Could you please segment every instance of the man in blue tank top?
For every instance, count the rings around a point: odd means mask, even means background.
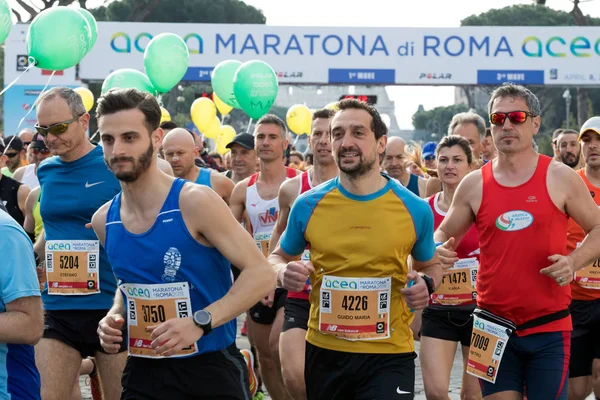
[[[134,89],[110,91],[98,101],[97,114],[106,163],[121,182],[122,192],[97,211],[92,220],[94,230],[105,247],[121,289],[115,296],[114,305],[99,325],[98,332],[102,345],[107,352],[118,352],[121,343],[127,342],[129,355],[123,375],[123,399],[161,399],[210,398],[249,399],[247,370],[243,358],[235,345],[236,331],[235,318],[275,288],[275,277],[265,258],[216,193],[208,188],[160,173],[156,164],[156,153],[161,143],[162,131],[159,127],[161,110],[154,96]],[[237,281],[232,285],[230,261],[243,270]],[[122,328],[127,328],[128,336],[123,335]]]
[[[24,230],[18,224],[5,210],[0,209],[0,273],[0,399],[5,400],[12,399],[40,400],[40,378],[35,362],[33,345],[37,343],[43,332],[43,317],[36,268],[34,260],[32,244]]]
[[[37,103],[37,131],[44,139],[48,148],[54,156],[43,161],[37,169],[41,188],[40,211],[44,226],[45,235],[41,239],[45,246],[36,246],[38,254],[46,263],[46,274],[47,284],[42,294],[45,311],[45,328],[43,338],[36,347],[36,361],[42,379],[42,398],[62,400],[70,398],[78,382],[81,360],[90,356],[95,356],[104,394],[106,400],[118,399],[121,391],[120,378],[126,357],[124,352],[118,355],[105,354],[96,333],[97,325],[111,307],[116,289],[116,281],[104,250],[91,229],[85,227],[96,210],[119,192],[120,188],[118,181],[104,163],[102,149],[92,144],[86,136],[90,116],[86,112],[80,96],[70,88],[56,87],[42,94]]]
[[[214,190],[227,204],[229,200],[234,187],[233,182],[228,178],[215,170],[196,166],[194,161],[198,156],[198,148],[196,147],[194,134],[182,128],[175,128],[167,133],[164,138],[162,145],[165,158],[171,166],[176,177],[201,185],[207,186]]]
[[[425,196],[427,180],[407,172],[406,165],[408,159],[405,150],[406,143],[403,138],[391,136],[388,140],[382,165],[389,176],[397,180],[405,187],[416,195],[422,198]]]

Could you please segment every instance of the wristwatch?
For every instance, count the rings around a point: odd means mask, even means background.
[[[419,274],[424,281],[425,281],[429,295],[431,295],[435,292],[435,288],[433,279],[429,276],[424,274]]]
[[[209,311],[203,310],[198,310],[193,315],[193,320],[196,325],[204,331],[203,336],[208,335],[212,330],[212,316]]]

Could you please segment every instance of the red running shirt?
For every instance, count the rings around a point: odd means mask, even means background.
[[[310,281],[308,278],[305,284],[304,290],[300,292],[294,292],[288,291],[287,297],[290,298],[309,300],[309,296],[311,288]],[[310,177],[309,171],[306,171],[301,174],[301,183],[299,191],[299,195],[312,189],[312,185]],[[310,251],[308,246],[302,256],[302,261],[310,261]]]
[[[600,259],[596,259],[593,263],[578,271],[575,276],[575,280],[571,283],[572,297],[575,300],[595,300],[600,298]],[[581,227],[570,217],[568,225],[567,238],[567,249],[569,254],[575,250],[585,237],[585,233]],[[591,184],[585,175],[585,169],[580,169],[577,173],[582,177],[590,193],[596,204],[600,206],[600,189]]]
[[[494,178],[491,162],[482,167],[483,188],[481,205],[476,220],[481,249],[479,274],[477,278],[478,306],[500,316],[513,321],[518,325],[542,316],[560,311],[568,308],[571,301],[570,286],[559,287],[554,279],[540,273],[540,270],[551,265],[548,257],[554,254],[566,255],[568,216],[553,204],[547,189],[546,178],[551,158],[539,154],[537,167],[530,180],[516,187],[501,186]],[[570,316],[541,326],[517,332],[521,336],[543,332],[570,331],[572,327]]]
[[[473,225],[461,241],[456,249],[457,255],[463,265],[472,267],[466,268],[454,269],[461,266],[458,263],[451,269],[444,272],[444,278],[440,286],[437,290],[431,297],[430,304],[434,304],[438,307],[443,306],[455,306],[476,305],[476,292],[474,289],[478,268],[472,266],[479,264],[479,239],[476,227]],[[447,213],[438,208],[439,192],[427,200],[434,215],[434,230],[437,230]]]

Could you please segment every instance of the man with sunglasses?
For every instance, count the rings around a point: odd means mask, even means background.
[[[1,170],[2,174],[12,178],[16,170],[22,166],[26,164],[26,163],[22,158],[23,149],[24,145],[20,138],[14,135],[3,138],[5,150],[3,151],[3,155],[6,156],[6,161],[5,165]]]
[[[55,157],[48,158],[39,165],[38,174],[41,190],[40,209],[45,231],[36,244],[42,243],[45,254],[37,253],[46,263],[46,286],[42,294],[45,312],[45,327],[42,340],[36,347],[36,361],[42,381],[42,399],[60,400],[70,398],[75,384],[79,378],[81,359],[94,355],[103,390],[105,400],[119,399],[121,389],[120,381],[125,361],[125,353],[107,354],[101,346],[96,331],[97,325],[111,307],[116,290],[116,280],[105,252],[93,231],[85,226],[91,219],[95,211],[121,191],[119,183],[104,162],[102,148],[91,143],[86,134],[90,117],[86,112],[80,96],[70,88],[56,87],[42,94],[36,104],[37,123],[36,132],[43,137],[47,147]]]
[[[571,322],[569,311],[571,292],[569,286],[575,272],[600,257],[600,210],[593,201],[585,184],[573,170],[547,156],[536,153],[532,146],[533,137],[539,131],[541,107],[537,97],[529,90],[519,85],[505,84],[492,93],[489,108],[492,136],[498,152],[497,158],[467,176],[458,188],[446,217],[434,235],[442,263],[449,269],[457,260],[455,247],[474,222],[479,234],[481,255],[477,281],[477,308],[474,313],[473,339],[466,371],[480,379],[483,395],[499,400],[522,398],[523,394],[532,399],[567,399]],[[570,216],[588,235],[574,251],[567,253],[567,224]],[[493,350],[486,351],[489,344]]]
[[[27,186],[22,184],[16,180],[4,174],[0,174],[0,201],[5,207],[10,215],[23,227],[24,217],[25,203],[30,190]],[[0,168],[4,168],[8,158],[5,153],[13,151],[10,149],[6,149],[6,147],[0,139]]]
[[[16,170],[12,178],[28,186],[32,191],[39,186],[39,181],[37,177],[37,169],[42,161],[51,156],[50,150],[47,147],[41,135],[37,134],[36,135],[29,145],[28,150],[28,154],[31,155],[31,163]]]

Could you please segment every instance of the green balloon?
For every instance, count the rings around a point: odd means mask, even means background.
[[[235,75],[233,84],[235,97],[241,108],[253,119],[258,119],[267,113],[270,109],[277,96],[278,90],[278,83],[276,74],[272,68],[267,64],[261,61],[253,60],[244,63],[240,66]]]
[[[80,62],[87,53],[89,48],[91,36],[90,27],[84,16],[75,9],[62,6],[46,9],[35,17],[29,27],[26,39],[27,51],[31,62],[35,63],[36,67],[49,70],[64,70],[73,66]]]
[[[169,91],[179,83],[186,73],[189,65],[189,50],[186,44],[181,37],[172,33],[161,33],[153,38],[146,47],[144,54],[144,64],[146,73],[155,88],[160,92],[165,93]]]
[[[111,89],[118,88],[125,89],[134,88],[146,92],[156,96],[157,92],[147,76],[141,72],[133,69],[119,69],[109,74],[104,81],[102,86],[101,93],[103,95],[107,93]]]
[[[240,107],[234,94],[233,84],[235,73],[242,64],[240,61],[234,60],[225,60],[216,65],[211,74],[211,83],[213,87],[213,90],[224,103],[232,107],[239,109]]]
[[[2,44],[7,38],[11,30],[13,25],[12,20],[12,14],[10,6],[8,4],[7,0],[0,0],[0,44]]]
[[[91,36],[90,43],[88,47],[88,53],[89,53],[95,44],[97,39],[98,31],[98,26],[96,21],[93,15],[87,10],[82,8],[78,8],[77,11],[79,11],[84,17],[87,21],[90,27],[90,32]]]

